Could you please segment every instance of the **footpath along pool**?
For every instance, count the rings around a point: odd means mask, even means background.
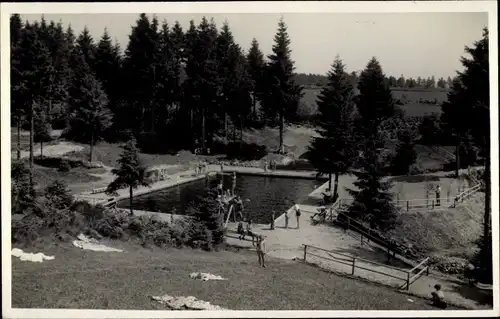
[[[300,178],[257,176],[239,174],[237,176],[235,194],[241,196],[243,200],[247,200],[244,205],[245,212],[250,213],[253,222],[259,224],[265,224],[270,223],[273,209],[276,213],[276,218],[287,210],[296,202],[300,203],[317,187],[321,186],[325,181],[311,180]],[[193,204],[196,204],[205,193],[207,182],[213,182],[213,179],[219,179],[220,175],[209,179],[203,179],[164,189],[135,197],[132,206],[133,209],[164,213],[172,213],[175,209],[175,214],[184,215],[188,207]],[[224,188],[230,188],[232,181],[232,175],[224,175]],[[126,199],[118,202],[118,208],[129,208],[129,201]]]

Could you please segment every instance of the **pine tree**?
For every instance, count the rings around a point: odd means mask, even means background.
[[[40,154],[43,159],[43,143],[48,142],[52,140],[51,131],[52,131],[52,127],[50,123],[50,116],[47,114],[47,110],[41,107],[37,107],[35,110],[34,133],[34,143],[40,143]]]
[[[163,21],[160,32],[157,57],[156,80],[157,91],[155,95],[155,98],[159,107],[156,118],[159,131],[165,133],[167,129],[167,123],[172,122],[176,106],[180,95],[178,91],[179,87],[179,75],[180,67],[179,52],[175,49],[173,38],[168,26],[167,21]]]
[[[302,87],[296,84],[294,78],[294,61],[291,60],[291,51],[290,47],[291,41],[287,32],[287,27],[282,17],[278,24],[278,29],[274,38],[273,53],[268,56],[269,62],[266,68],[265,77],[265,83],[267,90],[263,93],[262,105],[268,117],[274,120],[277,117],[279,121],[279,130],[280,134],[279,141],[279,152],[284,154],[284,148],[283,137],[285,126],[285,120],[291,121],[295,118],[300,100],[303,96]]]
[[[446,80],[445,82],[444,78],[440,77],[442,78],[439,78],[437,82],[437,86],[438,88],[442,88],[442,89],[446,88]]]
[[[182,28],[179,22],[176,21],[171,31],[170,35],[170,39],[172,44],[173,50],[173,66],[175,67],[174,90],[174,99],[176,106],[176,113],[179,113],[179,110],[182,99],[182,83],[185,79],[185,69],[184,71],[185,63],[185,36]]]
[[[199,136],[198,132],[195,128],[195,118],[197,114],[196,104],[200,98],[197,92],[197,80],[198,64],[195,53],[195,47],[199,36],[198,31],[195,25],[194,20],[190,20],[190,25],[185,35],[185,46],[183,52],[183,57],[185,65],[186,79],[182,84],[183,97],[181,106],[180,123],[186,124],[180,127],[188,128],[185,133],[189,141],[191,146],[195,144],[195,141]]]
[[[122,88],[121,87],[121,75],[122,77],[120,49],[118,44],[113,45],[112,41],[106,28],[97,46],[95,54],[96,59],[95,68],[95,74],[97,79],[102,85],[104,91],[109,100],[108,107],[116,120],[113,124],[114,130],[112,131],[116,132],[122,129],[119,125],[118,119],[125,114],[120,114],[119,103]]]
[[[402,75],[398,78],[397,83],[397,87],[402,88],[404,88],[406,83],[406,81],[403,75]]]
[[[372,58],[360,75],[360,79],[358,85],[359,91],[359,95],[357,103],[357,107],[360,117],[363,129],[362,135],[367,139],[377,138],[378,134],[378,130],[382,122],[392,117],[396,114],[396,107],[390,89],[385,82],[385,76],[379,63],[376,58]],[[381,145],[378,142],[375,144],[377,148]]]
[[[156,56],[158,49],[158,23],[155,17],[151,23],[146,13],[141,13],[129,36],[129,40],[127,48],[125,52],[125,57],[123,66],[126,86],[122,89],[126,90],[124,100],[127,101],[126,110],[128,120],[125,126],[131,129],[136,134],[142,133],[151,130],[152,124],[151,116],[154,106],[151,102],[156,90],[155,79]]]
[[[95,71],[96,55],[96,51],[97,49],[94,40],[87,27],[84,27],[84,29],[78,37],[76,41],[75,49],[78,57],[83,59],[84,62],[89,66],[91,70]],[[80,75],[82,74],[77,74]]]
[[[128,141],[123,147],[123,151],[118,161],[119,167],[112,170],[112,173],[117,176],[108,186],[106,192],[109,194],[116,194],[117,190],[127,187],[129,188],[129,193],[130,215],[133,215],[133,210],[132,206],[133,202],[133,190],[140,186],[150,186],[145,176],[145,168],[141,163],[136,145],[136,139],[131,135]]]
[[[258,41],[254,37],[253,39],[247,57],[247,62],[248,72],[251,77],[252,106],[252,112],[254,120],[258,119],[257,118],[257,114],[256,107],[257,101],[261,101],[261,90],[264,88],[261,88],[263,77],[265,65],[264,56],[259,47]]]
[[[390,191],[392,184],[388,181],[383,181],[383,177],[381,174],[383,166],[380,162],[373,142],[370,143],[373,144],[367,147],[363,157],[362,170],[353,173],[358,178],[354,184],[358,190],[350,189],[347,190],[354,199],[353,203],[349,208],[349,215],[357,219],[361,219],[370,223],[370,227],[378,229],[382,231],[386,231],[394,227],[396,222],[397,212],[392,200],[392,194]]]
[[[93,148],[96,142],[101,139],[106,129],[110,127],[112,120],[112,114],[107,106],[108,100],[103,90],[101,85],[88,65],[81,59],[80,66],[83,73],[83,77],[75,80],[74,87],[78,89],[74,91],[73,100],[73,110],[70,122],[70,131],[69,136],[88,143],[90,147],[89,157],[89,161],[93,162]]]
[[[410,173],[410,169],[413,164],[415,164],[417,158],[417,154],[414,148],[414,140],[411,131],[407,125],[403,126],[405,127],[399,129],[399,142],[397,146],[395,155],[391,158],[391,166],[392,174],[397,175],[406,175]]]
[[[215,131],[219,124],[216,115],[217,105],[220,95],[220,80],[218,77],[217,50],[216,43],[218,32],[215,24],[213,20],[209,21],[203,17],[198,27],[194,29],[194,22],[191,24],[186,36],[187,46],[188,45],[186,70],[187,78],[185,84],[184,91],[189,111],[190,120],[195,128],[201,128],[194,137],[200,140],[200,145],[203,152],[207,151],[207,143],[213,139]]]
[[[233,140],[236,140],[236,127],[238,127],[240,133],[239,140],[241,145],[243,142],[243,137],[244,121],[250,114],[252,110],[251,85],[251,77],[247,70],[247,61],[239,45],[235,44],[229,48],[229,58],[232,62],[233,70],[228,77],[233,79],[232,87],[228,93],[228,100],[230,104],[229,112],[233,125]]]
[[[490,105],[489,66],[489,38],[488,29],[483,29],[483,38],[474,43],[474,47],[465,47],[465,52],[471,57],[462,57],[461,62],[464,67],[464,71],[458,73],[458,77],[454,82],[453,88],[448,95],[448,102],[443,103],[443,122],[447,125],[447,129],[455,128],[455,135],[461,138],[461,133],[466,132],[472,137],[485,159],[485,206],[483,232],[480,244],[480,252],[478,256],[479,265],[482,270],[480,280],[486,283],[492,283],[493,276],[492,261],[491,214],[491,183],[490,130],[489,109]]]
[[[187,214],[191,216],[193,225],[190,229],[194,230],[190,235],[194,245],[194,241],[198,241],[205,242],[205,248],[209,249],[224,242],[224,225],[223,214],[219,214],[219,206],[216,199],[218,194],[214,188],[207,188],[204,196],[200,196],[198,203],[189,207],[187,210]]]
[[[34,138],[35,108],[43,105],[47,96],[48,80],[48,76],[53,72],[49,50],[40,37],[40,26],[36,23],[32,24],[26,23],[22,37],[19,43],[19,52],[20,92],[24,98],[25,106],[30,123],[30,154],[29,158],[30,168],[30,179],[31,185],[34,185],[33,178],[33,170],[34,158],[33,154]]]
[[[236,63],[236,56],[231,56],[230,50],[233,50],[233,46],[235,46],[234,38],[226,20],[223,25],[220,33],[217,38],[217,55],[218,73],[219,75],[221,88],[220,101],[219,103],[220,107],[220,113],[223,120],[223,129],[225,142],[227,143],[228,139],[228,114],[230,110],[231,101],[229,100],[231,92],[234,90],[235,83],[234,78]]]
[[[10,17],[10,27],[11,71],[11,121],[16,124],[17,132],[17,160],[20,160],[21,156],[20,134],[23,116],[25,113],[25,106],[23,102],[23,84],[21,74],[22,71],[19,57],[20,51],[19,44],[22,38],[23,24],[19,14],[15,14]]]
[[[331,175],[335,174],[335,186],[333,192],[333,197],[337,199],[338,193],[338,179],[340,174],[348,173],[356,156],[354,132],[354,89],[352,85],[350,76],[346,73],[344,65],[338,56],[337,56],[328,75],[328,84],[322,89],[317,101],[318,109],[320,113],[318,127],[317,131],[320,137],[313,138],[312,142],[309,148],[309,159],[312,165],[321,173],[329,174],[329,189],[332,189],[331,180]]]

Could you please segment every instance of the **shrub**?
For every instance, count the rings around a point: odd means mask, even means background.
[[[65,160],[61,160],[60,165],[59,163],[59,168],[58,170],[62,172],[69,172],[71,168],[71,166],[69,162],[70,161]]]

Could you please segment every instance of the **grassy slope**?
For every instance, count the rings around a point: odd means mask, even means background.
[[[164,309],[161,305],[150,300],[148,296],[168,294],[178,296],[193,296],[233,310],[307,310],[402,309],[432,309],[426,300],[405,295],[381,286],[338,276],[304,264],[271,258],[266,269],[258,267],[255,253],[244,251],[237,252],[223,251],[209,253],[190,250],[148,250],[121,243],[111,243],[116,247],[124,247],[127,253],[101,253],[63,247],[54,247],[44,250],[44,254],[55,255],[55,260],[37,264],[12,260],[12,307],[111,309]],[[189,278],[189,274],[196,271],[208,272],[226,277],[228,281],[216,281],[200,282]]]
[[[467,204],[468,209],[463,206],[442,211],[427,211],[400,214],[399,219],[403,224],[394,231],[394,235],[401,240],[405,240],[414,245],[424,248],[432,255],[436,254],[442,256],[467,258],[471,257],[477,247],[476,240],[481,236],[484,207],[484,194],[480,193]]]

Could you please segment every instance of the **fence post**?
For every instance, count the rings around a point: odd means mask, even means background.
[[[429,273],[429,266],[427,266],[426,270],[426,274],[428,277]]]
[[[361,242],[361,247],[363,244],[363,234],[360,234]]]
[[[407,200],[407,211],[409,211],[409,200]]]
[[[436,208],[435,207],[435,202],[436,201],[432,200],[432,209]]]
[[[410,285],[410,271],[408,271],[407,274],[407,284],[406,288],[408,288],[405,290],[409,291]]]
[[[306,262],[307,249],[307,245],[304,245],[304,262]]]
[[[352,265],[352,275],[354,275],[355,271],[355,264],[356,258],[353,258]]]

